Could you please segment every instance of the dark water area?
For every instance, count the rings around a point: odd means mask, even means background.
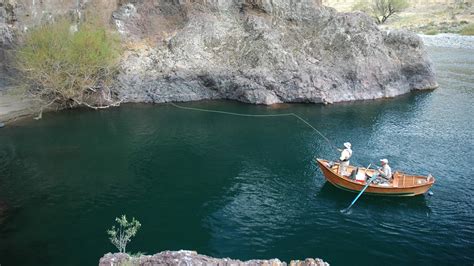
[[[365,165],[388,157],[392,168],[425,175],[430,173],[438,179],[432,190],[435,195],[407,198],[361,197],[349,215],[340,213],[356,195],[335,188],[325,182],[321,172],[312,160],[315,156],[334,160],[338,155],[317,133],[293,118],[251,118],[185,111],[168,105],[129,105],[104,111],[68,111],[45,115],[41,121],[25,121],[0,130],[0,265],[96,265],[102,254],[115,251],[106,234],[117,216],[124,214],[135,217],[143,224],[141,229],[128,247],[128,251],[152,254],[160,251],[186,249],[217,257],[230,257],[244,260],[258,258],[303,259],[307,257],[319,257],[335,265],[454,265],[472,265],[474,261],[474,179],[471,173],[473,169],[474,53],[470,50],[430,48],[430,52],[437,68],[441,87],[433,92],[414,93],[393,99],[329,105],[283,105],[275,107],[256,106],[232,102],[210,102],[188,103],[184,106],[214,109],[250,114],[298,113],[336,143],[352,142],[354,153],[352,162]]]

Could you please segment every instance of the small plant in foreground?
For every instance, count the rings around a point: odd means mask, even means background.
[[[107,233],[112,244],[116,246],[120,253],[125,253],[127,244],[131,241],[131,238],[135,236],[141,226],[140,222],[134,218],[129,222],[124,214],[120,218],[118,217],[115,219],[118,224],[117,229],[114,224],[111,229],[107,230]]]

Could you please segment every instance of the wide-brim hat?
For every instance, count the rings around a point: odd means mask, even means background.
[[[351,148],[351,143],[347,142],[346,142],[342,145],[345,145],[343,146],[349,149]]]
[[[379,161],[385,163],[383,164],[388,164],[388,160],[384,158],[385,159],[382,159]]]

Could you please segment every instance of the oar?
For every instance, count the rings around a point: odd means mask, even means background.
[[[358,199],[365,191],[371,183],[374,179],[375,181],[376,176],[374,174],[374,176],[367,180],[367,184],[365,186],[352,202],[348,207],[340,211],[343,213],[346,213],[355,203]],[[369,165],[366,169],[368,170],[370,168],[371,164],[369,164]]]

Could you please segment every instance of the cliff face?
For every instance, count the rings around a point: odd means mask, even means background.
[[[343,14],[322,6],[320,0],[287,1],[283,0],[146,0],[88,1],[64,0],[56,12],[80,14],[85,7],[93,5],[102,12],[101,17],[113,24],[121,35],[128,48],[121,62],[121,72],[117,78],[116,94],[126,102],[152,102],[183,101],[207,99],[233,99],[249,103],[270,104],[284,102],[332,102],[390,97],[420,89],[431,89],[437,86],[431,63],[427,56],[422,42],[416,35],[403,32],[381,32],[369,17],[361,13]],[[50,1],[41,1],[41,14],[48,14]],[[19,24],[24,18],[17,18],[15,24]],[[40,23],[38,19],[28,24]],[[26,11],[29,5],[21,5]]]
[[[414,34],[398,32],[387,33],[379,30],[372,20],[362,13],[340,14],[313,1],[299,1],[296,5],[290,1],[213,1],[213,4],[191,3],[177,5],[164,1],[155,3],[153,7],[140,1],[122,6],[112,17],[123,35],[132,40],[147,38],[152,40],[152,45],[141,48],[127,54],[122,63],[124,70],[120,76],[119,95],[128,101],[149,102],[178,101],[223,98],[253,103],[270,104],[284,102],[331,102],[391,97],[417,89],[433,88],[437,86],[432,67],[420,39]],[[165,24],[170,23],[172,27],[164,27],[162,32],[144,32],[145,25]],[[158,27],[149,27],[155,31]]]

